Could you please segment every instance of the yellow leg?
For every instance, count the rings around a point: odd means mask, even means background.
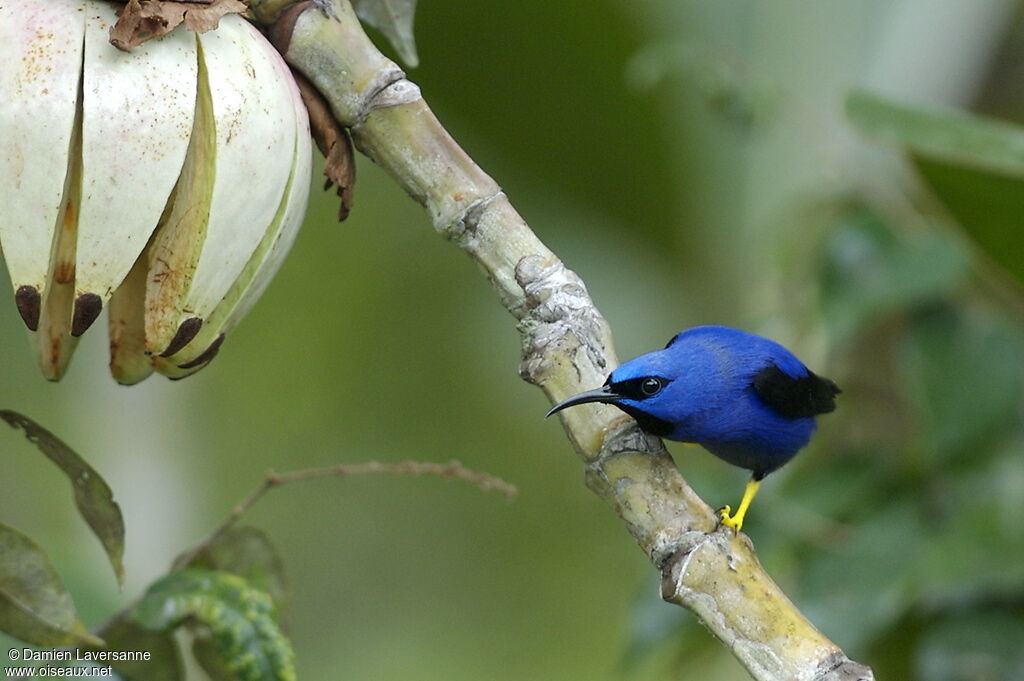
[[[735,515],[731,515],[731,507],[727,505],[718,511],[722,524],[733,529],[736,533],[741,530],[746,513],[753,499],[757,494],[760,484],[760,480],[752,478],[747,483],[742,499]]]

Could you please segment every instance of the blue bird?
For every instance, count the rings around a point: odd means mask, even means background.
[[[815,416],[833,411],[839,388],[832,380],[814,374],[786,348],[768,339],[725,326],[698,326],[677,334],[664,349],[639,356],[615,368],[601,388],[578,394],[555,405],[547,416],[569,407],[590,402],[610,403],[633,417],[644,431],[671,440],[697,444],[729,463],[753,472],[735,516],[728,505],[719,510],[720,522],[738,532],[762,479],[792,459],[809,441],[816,427]]]

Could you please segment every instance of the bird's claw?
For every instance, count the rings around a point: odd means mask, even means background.
[[[731,529],[737,534],[742,528],[743,521],[742,517],[738,517],[734,518],[732,515],[732,510],[730,505],[726,505],[718,510],[718,514],[721,524]]]

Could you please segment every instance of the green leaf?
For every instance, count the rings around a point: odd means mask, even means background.
[[[416,0],[354,0],[354,7],[359,18],[380,31],[391,43],[398,52],[402,60],[410,67],[415,68],[419,63],[413,33],[413,28]]]
[[[945,159],[958,165],[978,167],[1024,178],[1024,128],[992,119],[987,119],[954,110],[921,107],[898,102],[863,90],[851,92],[846,103],[846,112],[852,122],[868,133],[907,147],[916,153],[925,156]]]
[[[113,498],[112,491],[103,478],[80,456],[52,433],[24,415],[8,410],[0,410],[0,417],[12,427],[22,429],[27,439],[62,470],[72,483],[76,505],[80,513],[101,543],[108,556],[119,584],[123,584],[124,578],[123,558],[124,546],[124,523],[120,508]]]
[[[279,611],[286,601],[286,584],[282,562],[266,534],[256,528],[244,526],[230,528],[220,536],[193,559],[189,566],[198,567],[230,573],[244,578],[253,586],[267,592],[271,597]]]
[[[863,91],[854,91],[847,100],[846,110],[851,121],[868,133],[905,148],[920,175],[952,214],[987,255],[1024,283],[1024,231],[1019,228],[1024,213],[1021,209],[1021,199],[1024,195],[1024,129],[1008,123],[969,115],[962,112],[923,108],[895,102]]]
[[[1024,231],[1020,227],[1024,214],[1021,203],[1024,192],[1024,177],[1001,175],[984,170],[961,166],[934,159],[913,155],[912,159],[917,169],[959,224],[963,226],[985,254],[1017,279],[1018,283],[1024,283]]]
[[[146,629],[156,632],[168,632],[188,621],[201,624],[209,630],[216,648],[228,669],[242,681],[294,681],[296,677],[292,647],[276,622],[273,602],[269,595],[238,576],[199,568],[187,568],[173,573],[153,584],[132,611],[132,618]]]
[[[165,633],[154,633],[143,628],[126,616],[120,616],[103,628],[100,632],[107,644],[103,650],[134,652],[144,651],[149,653],[150,660],[114,661],[110,663],[124,681],[182,681],[184,674],[177,646],[171,634]]]
[[[102,645],[103,641],[90,634],[78,618],[70,595],[42,549],[28,537],[11,527],[0,524],[0,629],[14,637],[31,644],[42,646],[59,646],[73,644],[87,644]]]

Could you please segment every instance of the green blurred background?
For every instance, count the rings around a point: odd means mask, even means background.
[[[1005,681],[1024,679],[1024,436],[1021,429],[1023,340],[1020,289],[992,266],[892,148],[860,135],[843,115],[847,92],[861,86],[907,101],[957,106],[1024,121],[1024,16],[1010,0],[778,0],[773,3],[663,0],[489,3],[427,0],[418,8],[416,32],[422,66],[409,72],[448,129],[503,187],[540,237],[582,276],[613,329],[622,358],[659,347],[680,328],[703,323],[733,324],[780,340],[844,388],[837,414],[824,418],[813,446],[767,482],[746,525],[766,567],[813,622],[882,679]],[[342,462],[456,459],[519,485],[514,503],[462,484],[431,479],[367,478],[307,482],[272,492],[246,519],[269,533],[283,556],[292,591],[287,616],[303,679],[702,679],[747,679],[744,670],[686,613],[659,602],[657,576],[609,510],[583,486],[581,469],[540,392],[517,379],[519,345],[514,326],[468,258],[433,232],[424,214],[380,171],[360,156],[355,210],[338,226],[334,196],[315,191],[306,227],[279,276],[209,369],[179,384],[156,378],[126,390],[107,377],[103,329],[88,332],[63,383],[50,385],[38,375],[14,305],[0,306],[0,341],[7,350],[0,406],[25,412],[67,440],[108,478],[126,516],[128,585],[120,594],[100,549],[72,508],[66,482],[14,432],[0,431],[6,453],[0,485],[0,519],[31,535],[48,550],[88,625],[99,623],[165,571],[175,555],[218,523],[270,468],[285,470]],[[676,461],[691,484],[713,506],[736,502],[746,475],[699,450],[673,446]]]

